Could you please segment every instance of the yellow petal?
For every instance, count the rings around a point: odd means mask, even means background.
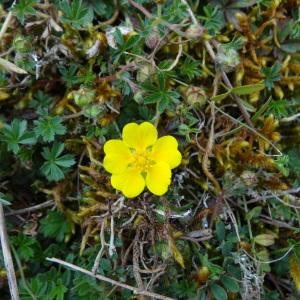
[[[124,141],[129,147],[134,148],[139,150],[143,150],[150,146],[154,144],[157,139],[157,132],[156,128],[150,123],[148,122],[144,122],[139,125],[135,123],[130,123],[126,125],[123,129],[122,136]]]
[[[104,147],[104,151],[106,155],[103,162],[103,165],[106,170],[107,171],[111,173],[123,173],[126,169],[128,165],[131,161],[133,157],[128,147],[125,143],[120,140],[110,140],[105,143]]]
[[[171,171],[170,167],[167,163],[163,162],[159,162],[150,168],[147,174],[146,179],[146,184],[149,191],[156,195],[162,195],[166,193],[168,189],[168,187],[171,181]]]
[[[145,187],[145,181],[143,177],[137,170],[133,169],[127,169],[124,173],[120,174],[113,174],[111,178],[111,183],[113,187],[119,190],[128,198],[132,198],[137,196],[141,194]]]
[[[172,169],[178,166],[181,162],[182,158],[181,154],[178,150],[178,145],[177,141],[174,137],[170,136],[163,136],[157,140],[153,147],[151,158],[155,161],[158,162],[166,162],[170,167]]]

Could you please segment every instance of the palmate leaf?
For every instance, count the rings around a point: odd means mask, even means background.
[[[266,86],[269,90],[274,87],[274,82],[278,81],[281,77],[280,72],[281,68],[281,64],[277,62],[272,66],[270,67],[264,67],[262,68],[262,72],[265,76],[265,84]]]
[[[0,135],[0,141],[4,142],[8,145],[7,146],[8,151],[12,151],[15,155],[16,154],[18,153],[20,149],[20,145],[31,145],[35,144],[36,140],[36,138],[33,132],[27,131],[27,121],[24,120],[22,121],[15,119],[14,119],[11,124],[11,125],[6,124],[2,130],[1,134]]]
[[[218,6],[215,6],[211,4],[207,4],[203,9],[205,16],[200,16],[199,18],[203,20],[204,20],[204,27],[208,30],[209,34],[214,35],[218,33],[225,25],[225,21],[223,12],[222,12]]]
[[[40,222],[41,224],[40,229],[42,233],[45,237],[54,238],[58,241],[63,241],[65,236],[66,235],[71,233],[72,231],[72,223],[67,219],[63,213],[56,211],[49,211],[46,217],[41,220]]]
[[[187,76],[189,80],[191,80],[198,76],[204,75],[203,71],[201,69],[201,62],[193,59],[191,57],[187,57],[184,62],[180,65],[179,70],[179,74],[185,76]]]
[[[17,18],[21,23],[23,25],[25,20],[28,15],[35,15],[36,13],[36,11],[33,6],[39,1],[33,0],[20,0],[13,6],[12,10],[15,14]]]
[[[142,89],[146,92],[146,95],[144,99],[144,104],[152,104],[157,103],[158,105],[158,112],[162,113],[169,105],[173,103],[177,103],[178,99],[180,95],[178,92],[166,89],[165,78],[165,74],[163,73],[159,73],[158,76],[158,84],[156,85],[150,82],[146,82],[141,85]]]
[[[62,121],[61,117],[57,116],[52,116],[46,115],[37,120],[33,123],[37,126],[33,129],[37,137],[41,137],[44,142],[49,142],[54,141],[55,134],[56,135],[61,135],[65,134],[66,130],[65,126],[61,124],[63,122]]]
[[[63,14],[61,18],[62,22],[68,23],[72,25],[74,28],[79,29],[84,26],[92,22],[93,18],[93,11],[92,7],[89,7],[84,4],[82,0],[76,0],[72,1],[64,0],[60,2],[60,9],[62,10]]]
[[[46,176],[48,180],[53,181],[58,181],[64,178],[64,173],[63,171],[68,168],[75,164],[75,161],[73,156],[69,154],[67,154],[60,156],[64,149],[64,144],[60,143],[55,143],[52,147],[51,149],[47,147],[44,147],[43,150],[42,155],[46,161],[44,163],[41,167],[41,172]]]
[[[8,196],[0,192],[0,204],[5,205],[11,205],[11,204],[10,200]]]
[[[34,257],[36,251],[39,247],[37,240],[32,237],[27,236],[21,233],[20,232],[17,236],[13,236],[11,237],[11,241],[14,246],[15,247],[20,258],[21,259],[25,261],[29,261],[30,259]]]

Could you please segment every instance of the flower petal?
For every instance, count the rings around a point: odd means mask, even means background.
[[[181,154],[178,150],[178,143],[176,139],[174,137],[170,136],[163,136],[156,141],[153,147],[151,158],[156,162],[166,162],[170,167],[172,169],[180,165],[182,158]]]
[[[128,147],[123,141],[119,140],[110,140],[105,143],[104,147],[104,151],[106,155],[103,162],[103,165],[106,170],[107,171],[111,173],[117,173],[115,174],[123,173],[126,169],[129,163],[132,161],[133,157]]]
[[[145,181],[143,177],[137,170],[133,169],[127,169],[124,173],[120,174],[113,174],[111,178],[111,183],[113,187],[119,190],[128,198],[133,198],[141,194],[145,187]]]
[[[167,163],[163,162],[159,162],[150,168],[147,174],[146,179],[146,184],[149,191],[156,195],[162,195],[166,193],[168,189],[168,187],[171,181],[171,171],[170,167]]]
[[[123,129],[122,136],[124,141],[129,147],[134,148],[138,150],[143,150],[150,146],[154,144],[157,139],[157,131],[155,127],[151,123],[147,122],[144,122],[139,125],[136,123],[130,123],[126,125]]]

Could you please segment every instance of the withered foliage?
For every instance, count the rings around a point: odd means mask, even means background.
[[[176,299],[298,299],[300,290],[299,196],[300,168],[299,108],[300,62],[300,2],[296,0],[235,0],[187,1],[183,0],[47,1],[22,0],[15,3],[1,1],[2,29],[0,36],[0,202],[5,206],[21,299],[147,299],[140,291],[148,291]],[[109,175],[102,166],[104,142],[120,138],[123,126],[130,122],[141,122],[146,120],[156,125],[160,134],[176,136],[183,157],[182,164],[175,170],[169,192],[160,198],[146,191],[137,198],[127,199],[111,187]],[[50,264],[45,257],[56,257],[137,288],[136,296],[129,290]],[[9,299],[6,270],[0,257],[0,294]]]

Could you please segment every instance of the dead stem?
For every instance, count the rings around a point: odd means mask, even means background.
[[[97,275],[93,274],[92,272],[70,263],[56,258],[46,258],[46,260],[66,267],[71,269],[71,270],[83,273],[89,276],[97,279],[101,281],[104,281],[113,285],[130,290],[135,294],[137,295],[141,295],[163,300],[175,300],[175,299],[152,292],[151,292],[144,290],[139,290],[141,289],[126,284],[109,278],[105,276],[97,274]]]
[[[10,249],[9,244],[7,233],[3,208],[2,204],[0,204],[0,237],[3,256],[4,260],[5,268],[7,272],[7,277],[10,291],[11,299],[14,300],[20,300],[19,296],[18,289],[15,272],[11,253]]]

